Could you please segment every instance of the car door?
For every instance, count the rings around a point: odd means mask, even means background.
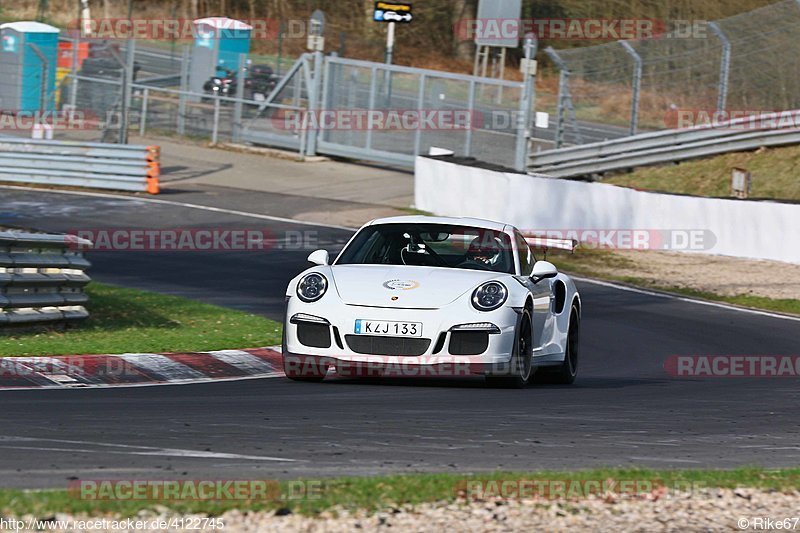
[[[539,354],[548,341],[547,332],[552,329],[550,322],[552,317],[550,310],[551,304],[551,279],[546,279],[534,284],[530,277],[534,265],[536,261],[535,256],[524,238],[519,231],[515,230],[515,238],[518,254],[521,275],[525,278],[525,283],[533,296],[533,306],[532,327],[534,356]]]

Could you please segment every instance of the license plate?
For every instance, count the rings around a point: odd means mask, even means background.
[[[262,93],[254,93],[254,100],[257,101],[264,101],[266,98],[264,94]]]
[[[374,320],[356,319],[354,330],[355,334],[389,336],[412,337],[422,337],[422,324],[413,322],[380,321]]]

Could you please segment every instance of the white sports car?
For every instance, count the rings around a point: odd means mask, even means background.
[[[308,258],[314,265],[289,282],[282,349],[286,376],[301,381],[321,381],[332,365],[339,375],[451,376],[481,373],[491,385],[522,387],[536,374],[537,380],[572,384],[577,374],[581,301],[573,281],[549,262],[537,260],[524,235],[510,225],[478,219],[412,216],[378,219],[366,224],[354,235],[331,265],[326,250],[316,250]]]

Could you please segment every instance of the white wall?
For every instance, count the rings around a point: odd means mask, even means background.
[[[800,205],[793,204],[690,197],[639,191],[607,184],[582,182],[486,170],[418,156],[415,165],[415,207],[441,216],[470,216],[506,222],[524,230],[672,230],[670,236],[688,230],[713,235],[701,249],[685,251],[749,258],[775,260],[800,264]]]

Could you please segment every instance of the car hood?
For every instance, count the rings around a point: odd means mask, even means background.
[[[430,309],[440,308],[454,301],[483,282],[504,277],[508,274],[470,270],[409,266],[362,265],[336,265],[330,268],[334,285],[342,301],[349,305],[357,305],[381,307]]]

